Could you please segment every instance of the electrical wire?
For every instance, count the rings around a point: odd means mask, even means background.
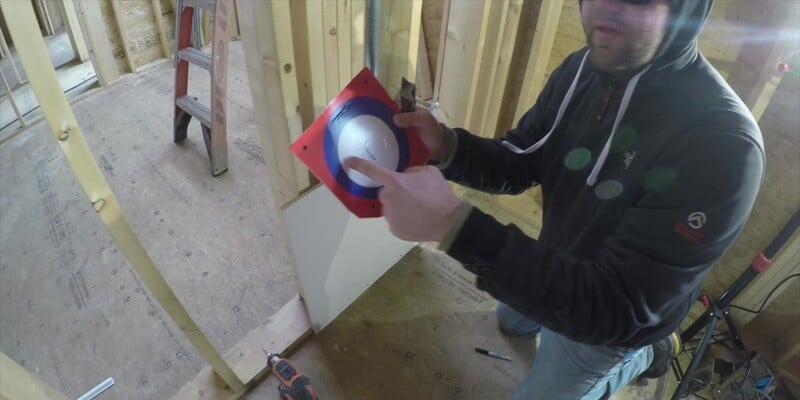
[[[741,310],[749,313],[756,314],[760,313],[764,308],[767,303],[776,290],[786,283],[788,281],[793,278],[799,277],[800,273],[796,273],[790,275],[785,278],[772,289],[763,301],[758,309],[759,310],[753,310],[743,307],[736,305],[731,304],[729,307]]]

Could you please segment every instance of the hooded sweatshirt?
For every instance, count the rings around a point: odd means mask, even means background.
[[[631,78],[621,82],[593,68],[585,48],[569,55],[553,73],[534,105],[502,139],[485,139],[458,128],[449,131],[456,148],[440,166],[445,177],[461,184],[491,193],[515,194],[539,184],[543,195],[543,224],[538,240],[525,235],[514,225],[505,226],[476,208],[464,207],[441,248],[477,275],[476,286],[540,324],[575,341],[595,345],[638,347],[656,342],[676,330],[700,291],[704,277],[741,231],[753,206],[766,163],[760,131],[751,113],[716,70],[698,51],[696,38],[710,13],[711,1],[672,1],[669,28],[652,62]]]

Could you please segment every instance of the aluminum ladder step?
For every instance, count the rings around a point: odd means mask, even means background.
[[[211,112],[209,108],[193,98],[187,95],[181,97],[176,100],[175,105],[188,113],[193,117],[200,121],[203,126],[210,128],[211,126]]]
[[[178,57],[191,63],[199,66],[207,71],[211,71],[212,61],[211,54],[205,52],[201,50],[190,47],[182,49],[178,50]]]

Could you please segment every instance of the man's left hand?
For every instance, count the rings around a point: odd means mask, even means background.
[[[441,241],[450,228],[462,203],[455,195],[439,170],[432,166],[412,167],[401,173],[395,172],[368,160],[353,157],[344,161],[345,168],[352,168],[384,186],[379,190],[379,200],[382,205],[383,215],[388,223],[390,231],[398,238],[409,241]]]

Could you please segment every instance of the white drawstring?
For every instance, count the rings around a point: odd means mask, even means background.
[[[631,98],[639,79],[650,67],[650,64],[648,66],[631,78],[627,85],[622,98],[619,109],[612,127],[611,133],[596,162],[589,176],[587,177],[586,182],[588,186],[592,186],[596,183],[598,175],[604,164],[609,152],[612,141],[619,125],[628,107]]]
[[[580,77],[584,64],[589,53],[589,51],[587,51],[582,60],[578,70],[561,104],[557,113],[556,118],[550,131],[541,139],[529,147],[523,150],[508,141],[502,141],[502,145],[516,154],[529,154],[535,151],[545,144],[545,143],[561,121],[572,97]]]
[[[631,98],[639,79],[650,68],[650,64],[648,66],[631,78],[627,85],[621,101],[620,106],[612,127],[611,133],[600,154],[590,174],[585,181],[588,186],[593,186],[596,182],[599,174],[607,158],[613,138],[622,119],[628,107]],[[588,50],[582,60],[578,70],[559,108],[553,125],[547,134],[543,138],[524,150],[505,140],[501,143],[504,147],[517,154],[529,154],[537,150],[544,145],[561,121],[564,115],[573,95],[589,52]]]

